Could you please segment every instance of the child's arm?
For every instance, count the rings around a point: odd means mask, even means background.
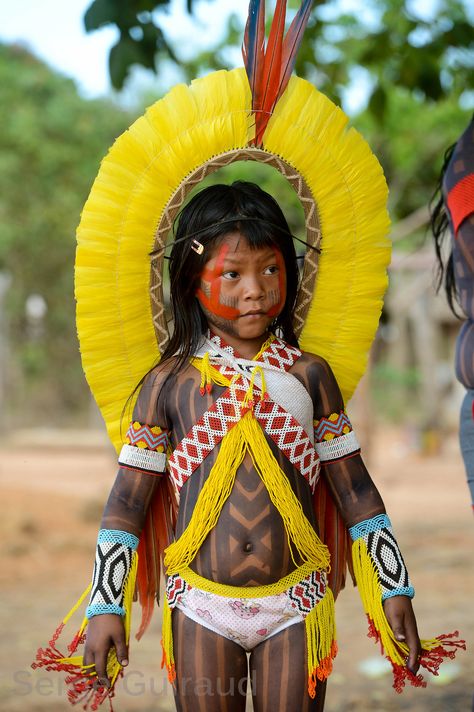
[[[158,472],[165,458],[155,451],[143,448],[144,442],[140,441],[140,447],[124,446],[125,453],[119,457],[119,463],[126,462],[119,469],[104,510],[98,542],[92,594],[87,614],[89,618],[83,664],[95,666],[98,686],[109,686],[110,682],[107,675],[107,660],[110,649],[114,646],[119,663],[125,667],[128,663],[128,653],[123,622],[121,603],[126,577],[146,518],[147,510],[155,490]],[[133,414],[133,422],[139,433],[138,424],[156,431],[169,429],[164,404],[164,397],[160,397],[161,386],[166,375],[155,370],[145,380],[141,388]],[[101,589],[106,586],[110,596],[109,582],[117,595],[113,604],[105,603]],[[120,563],[116,567],[116,574],[111,574],[111,562],[119,559]],[[150,430],[144,436],[148,439],[158,437]],[[106,584],[99,579],[108,575],[109,579]],[[129,431],[134,438],[133,424]],[[149,468],[148,473],[140,470],[144,467]]]
[[[322,359],[315,359],[310,368],[309,378],[315,406],[315,446],[321,457],[321,474],[326,480],[346,525],[354,539],[364,526],[358,530],[356,525],[372,521],[386,523],[387,519],[378,517],[386,512],[383,501],[362,460],[357,443],[344,410],[344,403],[336,380],[328,364]],[[409,650],[408,667],[414,674],[418,670],[421,647],[410,597],[410,587],[405,588],[403,595],[393,595],[392,591],[384,592],[383,610],[396,640],[407,643]]]

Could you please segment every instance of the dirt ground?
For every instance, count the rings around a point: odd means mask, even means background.
[[[0,711],[5,712],[62,712],[70,709],[57,675],[29,669],[37,647],[45,644],[58,623],[90,580],[99,516],[115,472],[115,455],[100,433],[23,433],[0,451],[0,481],[2,509],[0,586],[2,591],[0,653]],[[474,585],[473,549],[474,526],[462,464],[454,436],[444,443],[442,453],[424,457],[412,449],[409,433],[385,429],[377,434],[369,469],[383,495],[417,592],[414,604],[422,637],[459,630],[468,643],[468,651],[459,653],[456,660],[445,663],[439,678],[430,680],[426,689],[409,689],[399,696],[391,689],[391,677],[375,645],[366,636],[366,628],[357,591],[351,587],[342,593],[337,604],[338,639],[340,651],[328,689],[326,712],[372,711],[383,712],[469,712],[474,691]],[[171,691],[160,670],[159,616],[155,616],[152,628],[140,643],[132,643],[130,667],[116,697],[115,712],[173,710]]]

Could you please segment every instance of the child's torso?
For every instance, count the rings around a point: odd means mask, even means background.
[[[279,580],[295,568],[283,522],[253,464],[248,452],[237,471],[235,482],[229,497],[223,507],[216,525],[209,534],[191,565],[194,570],[204,577],[227,584],[239,586],[264,585]],[[166,398],[166,407],[172,429],[171,443],[173,450],[213,403],[227,389],[214,383],[210,394],[201,395],[200,390],[201,373],[195,368],[189,367],[177,378],[173,388]],[[197,499],[221,448],[218,443],[181,488],[176,537],[180,536],[190,521]],[[266,440],[281,469],[285,474],[307,518],[315,526],[310,489],[306,480],[266,433]],[[291,370],[298,379],[300,368],[296,363]]]

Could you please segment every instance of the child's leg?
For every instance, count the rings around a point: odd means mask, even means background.
[[[190,619],[176,607],[173,611],[173,642],[176,671],[176,682],[175,701],[178,712],[245,712],[248,667],[246,651],[240,646],[228,639],[209,630]]]
[[[254,708],[254,712],[268,712],[268,710],[285,710],[285,712],[321,712],[324,707],[326,684],[318,681],[316,691],[316,698],[312,700],[308,693],[307,685],[308,679],[306,658],[305,629],[303,622],[290,626],[261,643],[252,651],[250,659],[250,675]]]

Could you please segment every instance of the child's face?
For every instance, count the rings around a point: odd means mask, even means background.
[[[227,234],[213,249],[201,275],[200,285],[196,294],[210,326],[217,333],[221,332],[243,339],[256,339],[266,333],[269,326],[282,310],[286,299],[286,271],[282,255],[276,247],[266,247],[251,249],[245,237],[238,232]]]

